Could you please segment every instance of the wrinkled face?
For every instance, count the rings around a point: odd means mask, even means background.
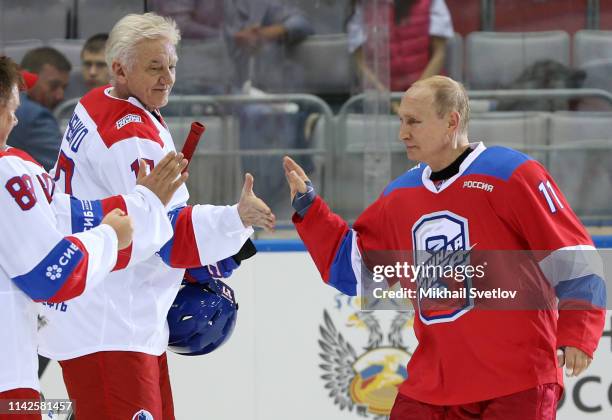
[[[414,161],[423,162],[431,166],[448,148],[452,146],[448,136],[449,128],[448,118],[438,118],[434,105],[434,99],[429,87],[413,87],[406,92],[401,102],[398,113],[400,120],[399,138],[405,145],[408,158]]]
[[[38,74],[38,80],[34,87],[28,91],[28,95],[31,99],[48,108],[53,109],[57,105],[64,100],[64,95],[69,79],[69,73],[59,70],[55,67],[45,63]]]
[[[18,121],[15,115],[16,110],[20,104],[19,93],[17,85],[14,85],[9,98],[5,103],[0,102],[0,149],[4,149],[8,137],[13,128],[17,123]]]
[[[81,57],[82,61],[82,76],[88,88],[91,89],[109,84],[110,80],[110,74],[105,59],[104,51],[94,52],[84,50]]]
[[[113,67],[118,87],[126,89],[129,95],[138,98],[145,106],[150,111],[163,107],[167,104],[169,95],[175,81],[175,70],[177,59],[175,48],[168,39],[149,39],[139,42],[136,46],[132,61],[126,65],[119,65],[116,71],[114,63]]]

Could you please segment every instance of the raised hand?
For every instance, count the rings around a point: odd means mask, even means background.
[[[253,226],[262,227],[268,230],[273,230],[275,223],[275,216],[265,202],[256,196],[253,191],[254,180],[252,175],[247,172],[240,199],[238,206],[238,212],[242,222],[245,227]]]
[[[115,209],[110,212],[102,219],[101,224],[107,224],[113,228],[118,238],[118,249],[122,249],[126,248],[132,243],[133,231],[132,219],[121,210],[119,209]]]
[[[146,171],[146,165],[143,159],[139,159],[139,171],[137,177],[137,184],[147,188],[157,195],[161,202],[165,205],[167,205],[178,188],[185,183],[188,177],[188,173],[181,174],[182,170],[187,166],[188,161],[184,159],[182,153],[169,152],[153,169],[147,176]]]
[[[309,179],[302,168],[297,164],[294,160],[287,156],[283,157],[283,167],[285,172],[285,176],[287,181],[290,189],[291,202],[295,196],[297,192],[304,193],[307,191],[307,187],[306,183]]]

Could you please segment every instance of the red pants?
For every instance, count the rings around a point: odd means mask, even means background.
[[[470,420],[474,419],[491,420],[556,420],[556,409],[561,393],[561,387],[556,384],[545,384],[525,391],[481,402],[451,406],[439,406],[423,403],[409,398],[399,393],[390,414],[390,420]]]
[[[33,389],[25,388],[20,388],[1,392],[0,393],[0,405],[2,406],[2,410],[5,411],[8,407],[8,401],[13,400],[22,400],[26,399],[40,401],[40,396],[39,392]],[[0,414],[0,420],[41,420],[42,417],[40,413],[34,414],[29,414],[14,412],[11,414]]]
[[[143,418],[150,419],[149,414],[155,420],[174,420],[174,410],[166,354],[155,356],[136,352],[116,351],[99,352],[60,362],[68,394],[75,404],[75,415],[78,420],[127,420],[140,417],[135,414],[145,413]]]

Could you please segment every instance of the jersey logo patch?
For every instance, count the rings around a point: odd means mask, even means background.
[[[61,278],[62,274],[62,268],[55,264],[51,266],[48,266],[46,272],[46,276],[50,278],[50,280],[55,280]]]
[[[440,211],[423,216],[414,224],[412,229],[414,256],[414,265],[423,267],[422,272],[417,279],[417,301],[419,308],[419,316],[425,324],[452,322],[473,308],[473,300],[470,295],[469,291],[472,287],[472,280],[469,276],[460,282],[441,274],[462,265],[470,265],[470,259],[469,252],[471,248],[469,239],[468,220],[449,211]],[[455,291],[458,298],[448,299],[429,298],[441,290]]]
[[[127,114],[116,122],[116,127],[118,130],[130,123],[142,123],[142,119],[140,115],[136,114]]]
[[[235,303],[235,301],[232,293],[230,289],[225,286],[222,285],[222,295],[231,302],[234,303]]]
[[[146,410],[143,409],[137,412],[136,412],[132,418],[132,420],[154,420],[154,418],[152,414]]]

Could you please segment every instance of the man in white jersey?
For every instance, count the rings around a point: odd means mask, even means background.
[[[186,164],[181,155],[169,154],[148,176],[143,161],[138,183],[132,194],[96,201],[83,201],[56,191],[51,177],[38,162],[21,150],[6,145],[7,137],[17,122],[15,111],[19,105],[18,87],[21,83],[21,76],[15,63],[7,57],[0,57],[0,205],[2,212],[0,227],[3,237],[0,243],[0,322],[4,327],[0,329],[0,410],[5,411],[9,402],[21,399],[37,401],[39,388],[36,343],[38,305],[33,301],[46,301],[60,310],[68,304],[63,302],[91,289],[108,274],[116,262],[119,250],[132,246],[138,254],[149,253],[144,248],[160,248],[172,235],[172,229],[165,213],[165,207],[176,190],[186,180],[186,175],[178,177]],[[12,420],[41,419],[40,413],[16,409],[7,417]],[[126,208],[131,215],[127,216],[117,205]],[[29,87],[35,80],[26,77],[26,83]],[[151,229],[150,224],[155,224],[159,228]],[[0,411],[0,419],[6,418]]]
[[[240,201],[235,206],[186,205],[189,195],[183,185],[174,196],[168,207],[174,233],[172,239],[157,253],[151,252],[149,259],[119,272],[111,273],[106,281],[90,293],[71,301],[64,312],[45,307],[44,313],[49,322],[41,331],[40,354],[60,361],[68,393],[76,402],[76,416],[80,419],[137,418],[174,419],[173,406],[165,352],[168,341],[167,313],[178,291],[185,269],[214,263],[237,253],[252,233],[252,225],[273,229],[275,218],[268,206],[253,194],[253,177],[247,173]],[[136,162],[141,158],[153,168],[166,153],[176,148],[158,109],[166,105],[175,79],[176,45],[181,37],[173,20],[149,13],[142,15],[129,15],[121,19],[110,32],[106,47],[106,60],[111,73],[111,86],[95,89],[83,97],[77,106],[65,133],[55,171],[58,188],[84,198],[129,191],[134,186],[138,170]],[[129,261],[130,255],[128,251],[118,262],[120,267]]]

